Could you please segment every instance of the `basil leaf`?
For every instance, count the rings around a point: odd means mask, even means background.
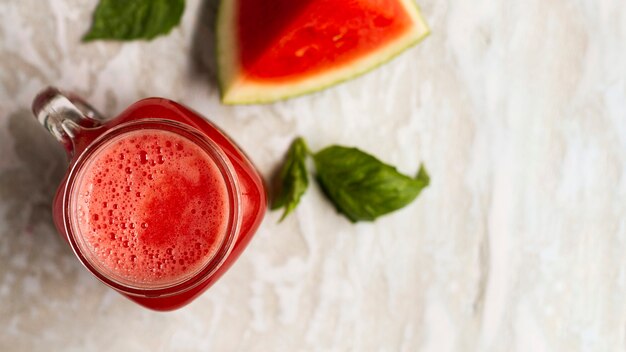
[[[120,40],[145,39],[150,40],[159,35],[167,34],[171,29],[179,24],[185,5],[185,0],[100,0],[94,13],[92,26],[89,32],[83,37],[83,41],[89,41],[101,39]]]
[[[330,146],[313,155],[315,164],[317,180],[325,193],[339,211],[347,216],[352,222],[363,221],[372,221],[378,217],[401,208],[412,202],[429,183],[431,179],[422,164],[417,175],[413,178],[399,173],[395,168],[380,161],[374,157],[355,148],[349,148],[338,146]]]
[[[308,173],[306,165],[306,158],[309,153],[305,141],[301,138],[297,138],[291,145],[286,159],[280,171],[280,188],[276,197],[274,197],[271,207],[274,210],[284,207],[284,212],[280,220],[281,221],[296,207],[308,186]]]

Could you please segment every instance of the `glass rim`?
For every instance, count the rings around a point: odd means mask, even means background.
[[[208,137],[191,126],[172,120],[161,118],[143,118],[118,125],[100,135],[82,151],[75,163],[71,166],[63,196],[63,222],[68,241],[74,253],[83,265],[103,283],[123,293],[134,296],[153,297],[164,297],[182,293],[194,288],[208,279],[224,262],[232,250],[241,226],[241,211],[240,186],[233,165],[218,145]],[[76,188],[84,166],[88,164],[92,157],[102,146],[116,137],[131,132],[152,129],[172,132],[188,140],[203,149],[214,162],[223,177],[228,196],[228,220],[222,242],[210,259],[195,272],[186,278],[168,283],[156,285],[134,285],[112,277],[101,269],[96,261],[90,260],[91,255],[85,251],[77,225],[75,203]]]

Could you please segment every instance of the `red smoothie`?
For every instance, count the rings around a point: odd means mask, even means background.
[[[122,134],[101,145],[93,154],[77,176],[74,202],[76,211],[75,232],[82,241],[88,261],[119,283],[141,288],[167,287],[184,281],[194,276],[206,266],[217,252],[227,234],[228,193],[225,180],[214,160],[205,150],[194,142],[173,132],[155,129],[143,129]]]
[[[68,170],[55,195],[53,206],[53,220],[60,235],[70,246],[79,260],[96,278],[131,300],[150,309],[161,311],[177,309],[191,302],[220,279],[243,252],[263,219],[267,204],[265,189],[262,178],[249,159],[233,141],[210,121],[181,104],[162,98],[148,98],[134,103],[114,118],[105,119],[86,103],[73,95],[63,93],[54,88],[46,88],[33,101],[33,112],[39,122],[65,147],[69,160]]]

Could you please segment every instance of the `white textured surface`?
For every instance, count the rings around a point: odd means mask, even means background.
[[[206,47],[193,43],[206,41],[199,1],[189,1],[182,25],[169,36],[150,43],[79,43],[88,26],[95,1],[1,0],[0,5],[0,350],[139,350],[294,351],[298,350],[475,351],[624,351],[626,347],[626,4],[623,0],[419,1],[434,33],[421,44],[375,72],[324,92],[267,106],[231,107],[219,105]],[[313,186],[296,212],[282,224],[276,223],[280,214],[270,213],[247,251],[220,282],[185,309],[165,314],[146,311],[98,283],[84,270],[52,230],[49,202],[65,167],[61,151],[27,112],[34,94],[47,83],[79,92],[109,116],[144,96],[164,96],[183,102],[214,120],[244,147],[266,177],[276,166],[294,135],[304,135],[314,150],[333,143],[358,146],[412,174],[424,160],[434,182],[412,205],[375,223],[353,225],[335,213]]]

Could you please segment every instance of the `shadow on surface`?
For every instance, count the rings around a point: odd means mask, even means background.
[[[277,163],[271,170],[267,179],[266,184],[268,188],[267,193],[269,208],[270,210],[273,203],[278,197],[282,189],[282,183],[281,174],[283,165],[283,161],[287,157],[287,153],[285,153],[282,158],[280,163]]]
[[[23,109],[8,116],[7,130],[13,142],[13,150],[18,159],[17,163],[6,169],[0,171],[0,195],[3,205],[7,206],[3,230],[16,233],[20,233],[25,229],[41,224],[52,227],[52,215],[51,210],[54,193],[64,174],[67,165],[67,161],[61,145],[56,142],[36,120],[30,111]],[[0,156],[10,155],[9,151],[0,150]]]
[[[216,35],[215,33],[219,0],[204,0],[200,6],[194,30],[191,52],[191,62],[189,70],[189,75],[192,80],[201,80],[209,83],[212,88],[218,89],[216,53]]]

